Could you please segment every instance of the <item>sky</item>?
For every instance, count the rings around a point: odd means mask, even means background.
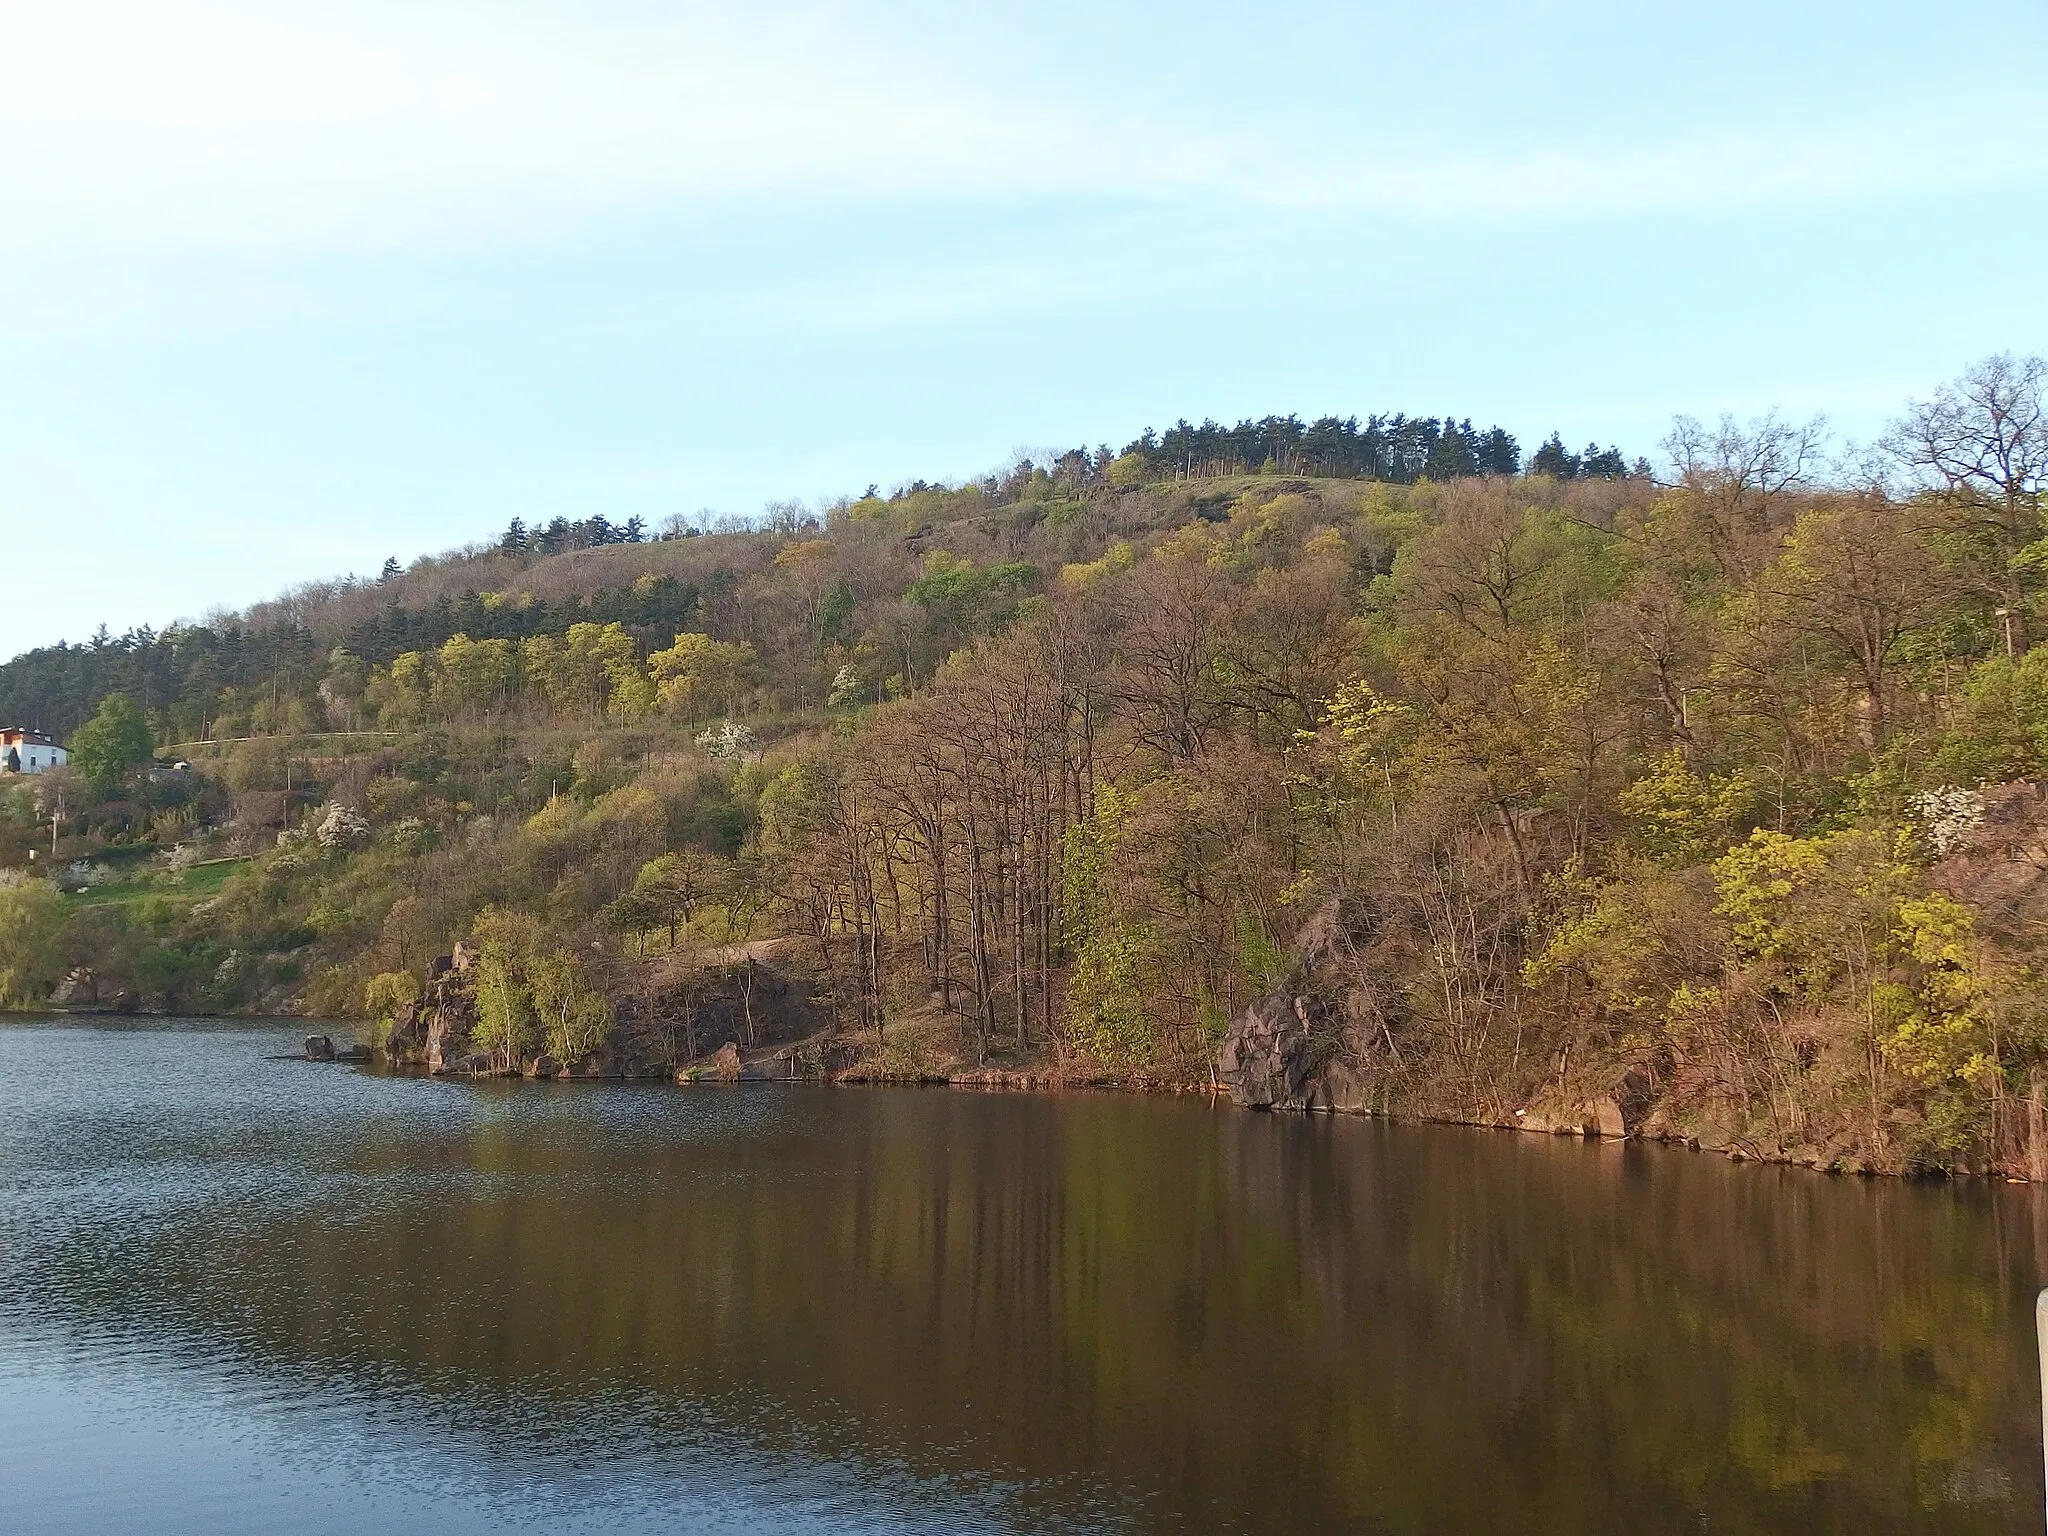
[[[1899,408],[1992,351],[2047,352],[2048,8],[2036,0],[1646,6],[1591,0],[1449,6],[1129,0],[1009,4],[382,0],[0,0],[0,571],[0,653],[206,615],[309,581],[494,536],[511,517],[666,518],[985,472],[1034,449],[1126,440],[1181,417],[1446,412],[1508,427],[1530,451],[1552,430],[1651,456],[1674,414],[1826,413],[1842,438],[1868,441]]]

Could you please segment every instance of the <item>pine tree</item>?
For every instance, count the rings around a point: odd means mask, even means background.
[[[1589,444],[1581,458],[1580,474],[1586,477],[1611,479],[1625,477],[1628,472],[1628,466],[1618,447],[1610,447],[1602,452],[1595,444]]]
[[[1497,426],[1489,429],[1478,445],[1480,473],[1511,476],[1520,472],[1521,466],[1519,444],[1512,434]]]
[[[1580,473],[1580,460],[1564,447],[1560,433],[1554,431],[1541,446],[1530,462],[1529,469],[1531,474],[1544,475],[1560,481],[1572,479]]]

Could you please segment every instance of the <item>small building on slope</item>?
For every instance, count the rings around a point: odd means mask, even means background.
[[[35,730],[19,727],[0,728],[0,774],[37,774],[66,765],[69,752],[50,738]]]

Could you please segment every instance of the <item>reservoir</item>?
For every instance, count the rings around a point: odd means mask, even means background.
[[[281,1060],[304,1032],[265,1023],[26,1021],[0,1026],[0,1512],[8,1532],[1516,1532],[2031,1532],[2044,1523],[2033,1297],[2048,1275],[2048,1191],[1986,1182],[1879,1182],[1741,1165],[1686,1151],[1343,1118],[1262,1116],[1196,1099],[823,1087],[452,1083]]]

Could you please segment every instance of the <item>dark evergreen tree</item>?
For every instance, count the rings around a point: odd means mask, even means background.
[[[1627,477],[1628,466],[1617,446],[1601,451],[1596,444],[1589,444],[1580,459],[1580,475],[1588,477],[1612,479]]]
[[[1559,481],[1571,480],[1580,472],[1579,458],[1564,447],[1560,434],[1554,431],[1532,457],[1529,467],[1531,474],[1548,476]]]
[[[1431,447],[1425,471],[1432,480],[1445,480],[1473,476],[1480,472],[1478,458],[1472,447],[1472,429],[1469,419],[1461,424],[1446,418]]]
[[[1183,418],[1162,435],[1149,431],[1126,446],[1123,453],[1140,457],[1159,478],[1247,473],[1267,464],[1282,472],[1334,477],[1360,477],[1408,483],[1425,473],[1440,479],[1475,474],[1512,474],[1521,471],[1519,446],[1512,434],[1497,426],[1480,431],[1467,419],[1411,418],[1399,413],[1365,419],[1325,417],[1305,426],[1293,415],[1247,420],[1227,427],[1206,419],[1197,427]]]
[[[1513,435],[1496,426],[1487,432],[1477,447],[1481,474],[1511,476],[1521,472],[1521,458],[1518,442]]]

